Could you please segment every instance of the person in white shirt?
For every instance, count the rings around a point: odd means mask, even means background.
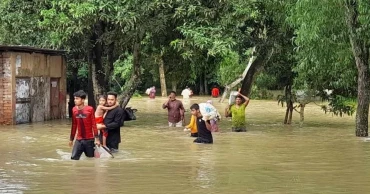
[[[183,97],[183,99],[189,99],[191,94],[191,92],[189,88],[190,87],[186,87],[182,92],[181,94]]]

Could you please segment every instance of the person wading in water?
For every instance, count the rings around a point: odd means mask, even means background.
[[[104,118],[107,111],[111,110],[117,107],[119,105],[117,104],[111,107],[107,106],[107,101],[106,96],[102,95],[100,95],[98,99],[99,99],[99,104],[96,109],[95,114],[95,118],[97,126],[99,124],[104,124]],[[103,146],[106,147],[106,139],[108,135],[108,134],[107,130],[103,129],[99,131],[103,132],[102,133]]]
[[[111,110],[109,110],[106,114],[104,118],[104,124],[98,124],[97,126],[99,130],[105,129],[107,131],[106,144],[108,148],[109,148],[111,152],[118,152],[119,147],[119,143],[121,143],[120,127],[123,125],[123,109],[117,106]],[[117,103],[117,93],[113,92],[108,92],[107,95],[107,105],[110,107],[115,106]]]
[[[203,116],[200,111],[199,105],[198,104],[194,104],[190,107],[191,111],[191,114],[196,117],[196,121],[198,132],[198,136],[194,141],[194,143],[199,143],[212,144],[213,142],[213,137],[211,131],[212,129],[209,118],[207,116]]]
[[[86,98],[86,93],[81,90],[74,93],[74,102],[76,106],[72,108],[72,124],[69,145],[71,148],[73,144],[71,160],[79,160],[82,153],[85,153],[86,157],[94,157],[94,150],[95,144],[100,145],[100,142],[98,136],[98,132],[95,120],[94,109],[90,106],[85,106],[84,102]],[[76,141],[74,139],[76,135],[76,131],[78,131]],[[93,141],[95,137],[95,142]]]
[[[225,116],[227,117],[231,116],[232,118],[232,132],[246,132],[245,111],[245,110],[249,103],[250,99],[240,93],[239,94],[235,99],[235,103],[234,105],[230,105],[225,111]],[[243,104],[243,100],[244,98],[244,102]]]
[[[162,108],[165,109],[167,108],[168,112],[168,123],[170,127],[181,127],[183,126],[183,122],[185,122],[184,117],[184,111],[185,113],[184,107],[181,101],[176,99],[176,93],[173,91],[171,91],[169,97],[168,101],[162,105]]]

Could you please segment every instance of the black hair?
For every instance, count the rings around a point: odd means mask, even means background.
[[[98,100],[101,98],[105,98],[103,99],[107,100],[107,96],[105,95],[100,95],[98,96]]]
[[[235,97],[238,98],[242,100],[243,100],[242,96],[239,95]]]
[[[112,95],[115,96],[116,99],[117,97],[118,96],[116,92],[113,92],[111,91],[107,93],[107,97],[108,95]]]
[[[199,105],[195,103],[196,104],[193,104],[190,108],[190,110],[194,109],[195,110],[199,110]]]
[[[170,94],[172,93],[176,95],[176,92],[175,91],[171,91]]]
[[[80,90],[74,93],[74,97],[80,97],[82,99],[86,99],[87,94],[82,90]]]

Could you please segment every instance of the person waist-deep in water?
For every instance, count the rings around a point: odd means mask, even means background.
[[[155,99],[155,96],[156,90],[154,85],[150,90],[149,93],[149,98],[151,99]]]
[[[192,94],[192,92],[188,86],[185,86],[187,87],[183,90],[182,90],[181,94],[183,97],[183,99],[189,99]]]
[[[176,92],[172,91],[171,90],[168,101],[163,104],[162,107],[163,109],[167,109],[168,111],[168,123],[170,127],[181,127],[183,126],[183,122],[185,122],[184,115],[184,111],[185,113],[184,107],[181,101],[176,99]]]
[[[104,118],[103,124],[98,124],[97,126],[99,130],[103,129],[107,131],[106,144],[107,147],[113,152],[117,152],[119,148],[119,143],[121,143],[121,139],[120,128],[123,124],[123,109],[117,106],[111,110],[109,110],[106,114]],[[115,106],[117,103],[117,93],[113,92],[108,92],[107,95],[107,105],[110,107]]]
[[[249,103],[250,99],[240,93],[239,94],[235,99],[235,103],[234,105],[230,105],[225,111],[225,116],[227,117],[231,116],[232,118],[232,131],[235,132],[246,132],[246,131],[245,110]],[[244,103],[243,101],[244,99]]]
[[[71,129],[69,146],[73,146],[71,158],[73,160],[79,160],[82,153],[85,153],[86,157],[94,157],[94,150],[95,144],[100,145],[100,141],[98,137],[98,132],[95,119],[94,113],[94,109],[90,106],[85,106],[84,102],[86,98],[86,93],[81,90],[74,93],[74,102],[76,106],[72,110],[72,125]],[[74,140],[76,135],[77,131],[77,135],[76,140]]]
[[[95,118],[97,126],[99,124],[104,124],[104,119],[106,115],[107,111],[111,110],[117,107],[119,105],[117,104],[112,106],[108,106],[107,102],[107,98],[105,95],[101,95],[98,97],[99,103],[99,104],[96,109],[95,114]],[[106,129],[101,129],[103,130],[100,130],[102,134],[102,140],[103,146],[107,147],[106,143],[106,139],[108,135],[108,133]]]
[[[200,143],[211,144],[213,143],[213,139],[211,131],[212,129],[210,122],[208,117],[202,115],[199,109],[199,105],[198,104],[194,104],[190,107],[191,111],[191,114],[196,117],[196,121],[198,132],[198,136],[194,141],[194,143]]]
[[[219,97],[220,91],[216,86],[214,86],[211,91],[211,96],[214,98],[218,98]]]

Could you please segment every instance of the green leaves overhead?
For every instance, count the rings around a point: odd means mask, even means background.
[[[320,1],[315,1],[304,0],[297,1],[288,5],[290,9],[290,16],[287,21],[295,28],[296,37],[293,42],[297,45],[296,52],[296,57],[298,63],[295,69],[299,76],[296,80],[296,86],[299,87],[306,83],[309,87],[319,89],[328,88],[339,89],[343,88],[352,90],[356,82],[356,71],[348,35],[345,16],[345,10],[344,1],[336,1],[332,0]]]

